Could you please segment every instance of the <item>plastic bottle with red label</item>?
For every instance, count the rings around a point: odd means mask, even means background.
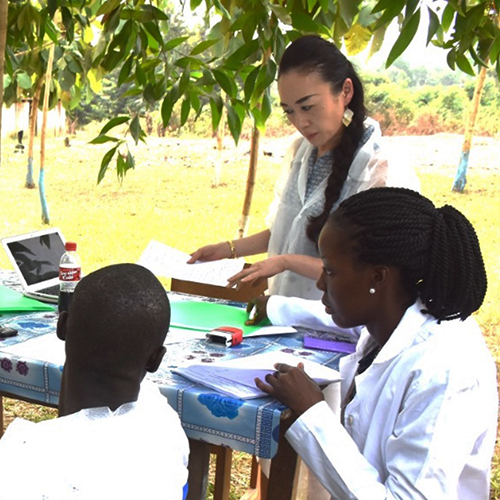
[[[81,278],[81,265],[80,260],[76,252],[77,248],[77,244],[73,242],[66,242],[65,247],[65,252],[60,259],[59,272],[60,291],[59,294],[59,313],[68,310],[70,302],[76,287]]]

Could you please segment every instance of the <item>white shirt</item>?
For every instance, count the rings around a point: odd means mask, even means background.
[[[266,221],[270,228],[271,233],[268,249],[269,256],[288,254],[298,254],[319,257],[316,245],[307,237],[306,232],[309,217],[320,214],[323,210],[325,198],[324,193],[327,183],[327,178],[317,186],[306,200],[305,197],[309,167],[308,160],[315,147],[302,137],[294,141],[284,161],[284,170],[276,187],[276,197],[272,204]],[[419,190],[419,182],[415,174],[406,161],[400,157],[395,161],[389,161],[381,146],[382,137],[379,124],[368,117],[365,121],[365,127],[373,127],[373,133],[357,152],[350,167],[339,198],[332,208],[333,212],[341,202],[356,193],[375,187],[396,186]],[[308,299],[318,299],[322,294],[317,290],[315,280],[306,277],[290,271],[285,271],[269,279],[269,294],[300,297]]]
[[[391,499],[438,499],[485,500],[489,498],[489,473],[496,435],[498,401],[495,365],[474,319],[445,321],[440,324],[433,317],[421,313],[422,304],[418,302],[407,310],[400,323],[371,366],[363,373],[355,377],[357,394],[345,411],[345,429],[324,402],[318,403],[302,415],[288,431],[286,437],[334,498],[368,500]],[[342,394],[346,394],[361,358],[373,343],[365,329],[358,343],[357,352],[341,360]]]
[[[10,424],[5,435],[0,441],[0,455],[2,459],[0,470],[0,500],[7,500],[136,500],[141,498],[179,500],[183,498],[183,487],[187,482],[189,445],[178,416],[156,386],[148,381],[142,383],[138,402],[125,404],[113,412],[106,408],[87,409],[71,415],[34,424],[18,418]]]

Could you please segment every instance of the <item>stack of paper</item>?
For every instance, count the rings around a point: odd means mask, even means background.
[[[299,362],[303,362],[305,372],[319,384],[323,384],[340,381],[340,375],[338,371],[308,360],[283,352],[268,352],[261,354],[207,364],[193,364],[178,368],[174,371],[197,383],[204,385],[229,396],[244,399],[250,399],[268,395],[256,388],[254,380],[257,377],[264,381],[266,375],[275,372],[274,363],[285,363],[295,367]]]

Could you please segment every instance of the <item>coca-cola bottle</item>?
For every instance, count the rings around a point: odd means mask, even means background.
[[[74,291],[81,278],[81,265],[80,260],[76,252],[77,244],[73,242],[66,242],[65,247],[66,252],[61,256],[59,267],[59,280],[60,284],[59,301],[58,307],[59,313],[63,311],[67,311]]]

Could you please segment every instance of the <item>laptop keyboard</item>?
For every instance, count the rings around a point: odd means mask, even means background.
[[[38,289],[36,293],[41,294],[39,293],[44,294],[57,296],[59,293],[59,285],[53,285],[53,286],[45,288],[39,290]]]

